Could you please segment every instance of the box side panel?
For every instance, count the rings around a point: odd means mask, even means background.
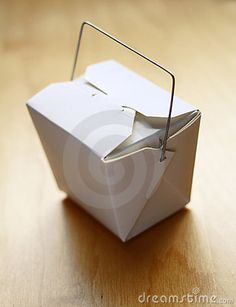
[[[190,201],[191,192],[195,160],[197,145],[198,136],[201,117],[200,111],[197,118],[185,129],[180,133],[175,136],[168,141],[168,150],[172,151],[172,149],[176,153],[174,158],[164,177],[166,182],[168,182],[174,188],[180,192],[183,197],[187,202]]]
[[[194,166],[200,119],[200,113],[194,122],[180,133],[168,140],[168,150],[176,152],[163,177],[160,185],[154,194],[148,201],[127,238],[130,239],[168,216],[174,213],[183,207],[189,202],[190,198]]]
[[[62,191],[66,191],[66,186],[62,170],[62,153],[65,146],[66,138],[66,132],[58,127],[46,118],[40,114],[40,113],[29,106],[27,106],[31,117],[39,137],[40,141],[45,152],[52,171],[55,178],[58,186]]]
[[[117,221],[111,204],[109,191],[108,187],[100,182],[95,182],[94,177],[98,174],[93,174],[93,172],[104,172],[103,167],[103,162],[96,156],[85,146],[84,146],[74,137],[53,123],[36,111],[30,107],[28,107],[32,119],[37,131],[44,150],[59,188],[66,193],[77,203],[115,234],[120,237],[117,225]],[[87,157],[89,165],[89,169],[86,169],[87,164],[83,162],[83,157]],[[85,172],[90,171],[90,176]]]

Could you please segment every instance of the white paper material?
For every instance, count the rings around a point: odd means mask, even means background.
[[[147,116],[168,117],[170,100],[170,93],[148,80],[144,78],[118,63],[112,60],[88,66],[85,73],[85,79],[108,94],[114,101],[123,106],[129,107]],[[175,96],[172,112],[172,117],[175,117],[196,110],[196,108],[186,103]]]
[[[124,241],[140,232],[185,205],[189,199],[198,127],[200,119],[200,113],[192,106],[176,98],[174,102],[173,115],[170,128],[170,141],[174,141],[170,150],[167,146],[165,161],[160,162],[161,152],[159,138],[163,138],[169,107],[169,93],[114,61],[108,61],[89,66],[84,76],[75,81],[51,84],[29,100],[27,105],[59,187],[88,212]],[[176,192],[175,195],[183,195],[177,204],[174,196],[168,193],[168,189],[163,184],[164,177]],[[146,216],[142,218],[143,212]]]
[[[53,84],[47,87],[42,91],[31,99],[29,103],[33,108],[64,129],[80,140],[89,147],[93,149],[99,157],[104,157],[108,154],[128,137],[132,132],[132,128],[135,114],[135,110],[125,109],[118,105],[112,103],[111,98],[95,89],[88,86],[82,82],[68,82]],[[98,142],[109,136],[112,136],[105,142]]]
[[[134,122],[132,134],[124,141],[112,151],[107,158],[110,159],[124,155],[135,151],[141,148],[149,147],[154,148],[159,148],[161,145],[160,140],[163,140],[165,132],[166,127],[166,123],[164,124],[157,119],[156,121],[152,121],[152,124],[148,122],[147,118],[140,116],[136,116]],[[171,136],[181,129],[188,123],[197,115],[197,111],[193,111],[195,112],[188,113],[182,116],[177,118],[179,120],[172,120],[171,123],[168,135]]]
[[[125,156],[124,158],[113,161],[106,164],[106,170],[107,178],[109,178],[109,174],[112,174],[111,179],[107,182],[110,188],[110,193],[114,210],[118,221],[118,228],[121,239],[125,241],[130,231],[134,226],[138,217],[145,206],[147,202],[158,188],[162,177],[171,161],[174,156],[174,152],[166,151],[166,159],[162,162],[160,162],[161,153],[161,149],[143,148],[130,155]],[[120,175],[118,170],[123,166],[121,165],[126,165],[126,172],[124,172],[123,180],[118,178]],[[127,180],[128,175],[131,179]],[[126,179],[127,183],[125,183]]]

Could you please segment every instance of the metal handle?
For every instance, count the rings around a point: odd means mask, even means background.
[[[134,53],[148,61],[167,73],[171,78],[172,82],[170,100],[170,104],[168,118],[166,123],[166,127],[164,137],[162,141],[161,139],[161,153],[160,162],[161,162],[166,158],[165,155],[166,148],[169,131],[170,128],[171,116],[173,104],[175,85],[175,78],[172,72],[165,68],[161,65],[149,58],[144,55],[138,51],[127,45],[113,36],[98,27],[91,23],[87,21],[84,21],[81,26],[77,45],[76,50],[73,66],[71,77],[71,82],[74,78],[76,68],[81,41],[84,27],[86,25],[101,33],[116,42]]]

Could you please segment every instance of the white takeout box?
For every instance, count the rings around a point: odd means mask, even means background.
[[[161,152],[158,135],[162,137],[169,109],[169,93],[151,82],[114,61],[110,60],[89,66],[84,75],[75,81],[51,84],[30,99],[27,104],[31,116],[50,164],[59,188],[67,193],[72,199],[124,241],[130,239],[156,223],[184,207],[189,202],[199,126],[201,114],[196,108],[175,97],[173,106],[170,133],[167,144],[166,159],[160,162]],[[131,145],[125,149],[127,140],[131,140]],[[138,117],[142,117],[142,125],[137,121]],[[159,129],[159,134],[155,134],[157,125]],[[133,145],[134,131],[136,138]]]

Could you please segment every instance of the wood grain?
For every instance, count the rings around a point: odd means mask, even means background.
[[[236,300],[236,172],[235,155],[236,125],[235,121],[236,105],[236,2],[231,0],[167,1],[62,1],[1,0],[0,5],[0,212],[0,306],[139,306],[138,296],[144,292],[151,295],[181,295],[189,293],[197,286],[202,293]],[[171,217],[127,243],[123,243],[58,191],[25,105],[26,100],[50,82],[69,80],[75,46],[81,21],[90,20],[174,71],[177,79],[177,95],[197,106],[203,113],[194,178],[191,202],[186,209]],[[96,40],[89,40],[79,64],[84,65],[91,60],[92,56],[103,57],[107,49]],[[144,64],[140,69],[146,75],[148,70]],[[154,72],[150,72],[150,78],[154,78]]]

